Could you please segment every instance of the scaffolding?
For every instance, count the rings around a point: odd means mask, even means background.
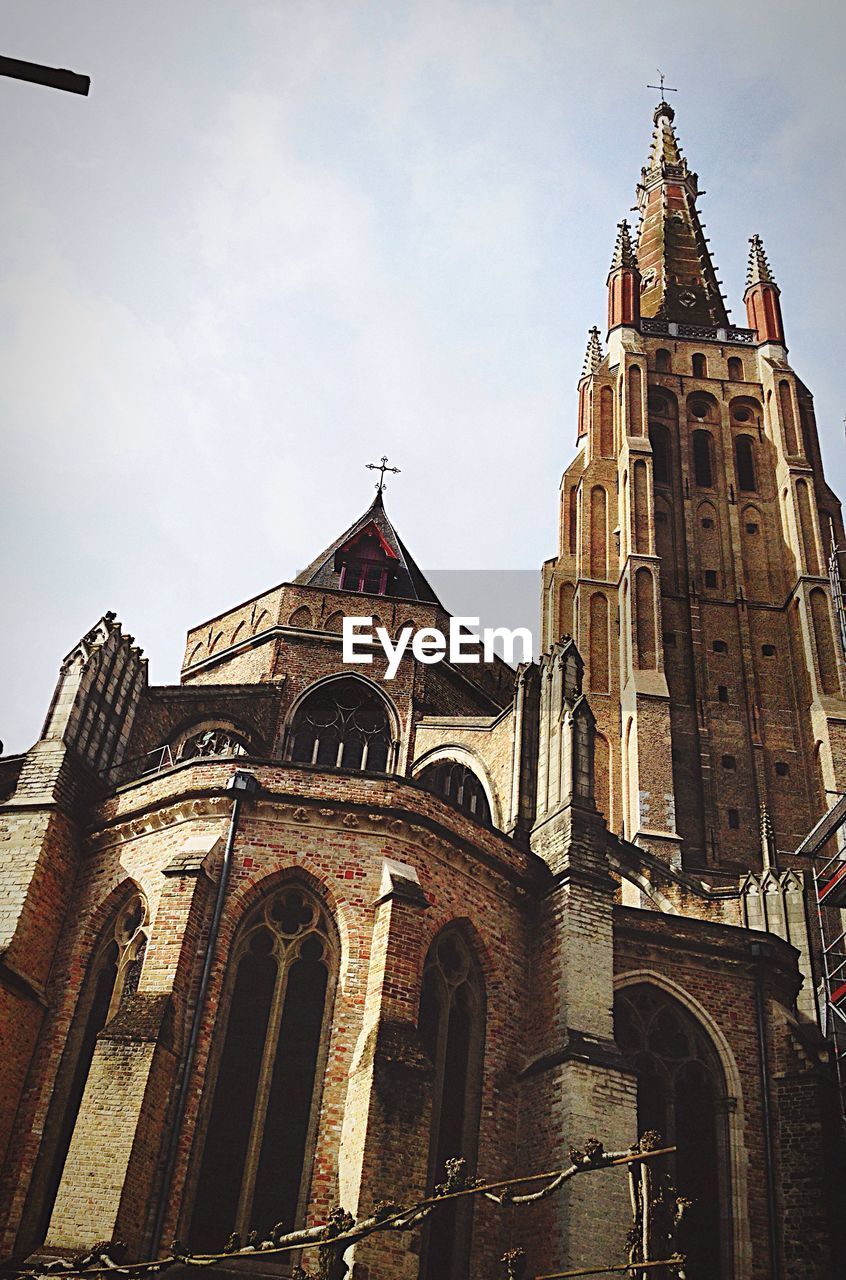
[[[839,1089],[841,1110],[846,1120],[846,922],[846,846],[843,829],[846,818],[846,793],[843,793],[796,849],[795,854],[810,860],[821,943],[822,987],[820,1009],[823,1034],[831,1045]],[[832,854],[830,843],[835,837],[837,847]]]
[[[831,523],[831,552],[828,562],[828,573],[843,652],[846,656],[846,607],[844,607],[843,587],[839,564],[839,556],[846,554],[846,550],[836,547],[834,535],[834,527]]]

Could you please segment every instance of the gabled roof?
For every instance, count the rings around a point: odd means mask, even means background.
[[[438,597],[400,538],[386,513],[381,492],[377,492],[373,502],[357,521],[336,539],[304,570],[294,578],[295,584],[340,589],[340,566],[336,564],[336,554],[345,548],[370,526],[374,526],[388,556],[396,561],[393,587],[390,593],[392,597],[435,604],[443,607]]]

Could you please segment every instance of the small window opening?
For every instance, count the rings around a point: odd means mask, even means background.
[[[736,830],[740,828],[740,818],[739,811],[735,808],[729,808],[727,816],[728,818],[728,825],[730,829]]]
[[[728,646],[726,641],[717,639],[713,641],[712,648],[714,653],[722,653],[724,654],[728,652]]]
[[[771,644],[763,644],[762,647],[762,652],[763,656],[767,657],[771,657],[775,656],[776,652],[776,647]]]
[[[703,378],[707,377],[707,363],[705,355],[697,352],[692,358],[692,364],[693,376],[697,378]]]
[[[716,589],[718,585],[717,571],[713,570],[705,570],[704,574],[705,586],[709,589]]]
[[[759,532],[759,524],[752,522],[748,522],[746,525],[746,532],[749,534],[754,535]]]
[[[728,687],[724,685],[718,685],[718,700],[723,703],[727,703],[729,700]]]
[[[672,647],[676,647],[676,636],[675,632],[663,632],[663,642],[665,646]]]
[[[788,776],[790,771],[788,763],[783,761],[777,761],[774,766],[776,775],[780,777],[784,777]]]
[[[744,381],[744,370],[742,360],[738,357],[730,357],[728,361],[728,376],[731,381]]]
[[[666,349],[658,349],[656,352],[656,372],[669,373],[671,370],[671,353]]]
[[[736,759],[733,755],[725,754],[721,758],[721,763],[723,768],[729,770],[736,770]]]
[[[714,519],[707,517],[702,519],[701,523],[702,529],[714,529]]]

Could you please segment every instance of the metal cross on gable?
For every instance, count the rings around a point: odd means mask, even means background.
[[[380,494],[385,491],[385,473],[388,472],[399,474],[401,469],[389,466],[387,456],[383,454],[380,464],[365,464],[366,469],[375,470],[380,472],[380,479],[376,486],[377,493]]]
[[[665,92],[679,92],[676,88],[665,86],[665,74],[658,69],[659,85],[648,84],[646,87],[659,90],[661,94],[661,100],[664,101],[664,96]]]

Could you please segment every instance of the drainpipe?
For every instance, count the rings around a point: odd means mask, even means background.
[[[202,1017],[229,877],[241,803],[244,796],[255,794],[259,788],[258,780],[247,771],[238,770],[227,780],[226,789],[233,792],[233,803],[227,839],[217,889],[213,913],[208,935],[199,988],[182,1069],[179,1092],[171,1130],[152,1238],[152,1255],[157,1256],[160,1247],[165,1215],[175,1166],[181,1128],[185,1110]]]
[[[770,1078],[766,1038],[764,981],[764,960],[766,956],[766,944],[754,942],[750,946],[751,954],[756,960],[755,992],[760,1081],[762,1101],[766,1185],[768,1214],[768,1227],[770,1262],[770,1273],[774,1280],[780,1275],[779,1254],[771,1111]]]

